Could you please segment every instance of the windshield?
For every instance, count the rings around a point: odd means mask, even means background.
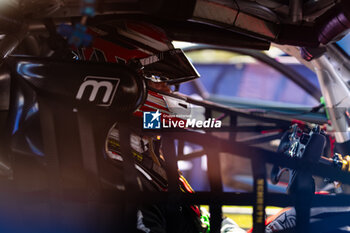
[[[349,32],[346,36],[336,43],[344,50],[344,51],[349,57],[350,55],[350,34]]]

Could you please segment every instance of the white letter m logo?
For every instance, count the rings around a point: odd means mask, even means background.
[[[79,100],[84,98],[83,97],[86,89],[91,90],[90,95],[88,99],[90,102],[94,102],[99,92],[104,91],[104,93],[103,98],[99,98],[97,105],[100,106],[109,106],[112,104],[117,88],[121,79],[118,78],[100,77],[92,76],[89,76],[85,77],[84,81],[80,86],[77,94],[75,98]],[[102,93],[101,92],[99,96],[103,97],[101,95]]]

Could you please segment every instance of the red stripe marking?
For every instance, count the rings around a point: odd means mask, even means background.
[[[153,91],[149,90],[148,89],[148,94],[149,94],[158,98],[164,99],[163,98],[163,96]]]
[[[199,206],[194,206],[192,205],[190,206],[197,216],[200,217],[201,216],[200,211],[198,207]]]
[[[147,101],[146,100],[145,104],[158,108],[166,111],[169,111],[169,109],[167,109],[167,108],[157,104],[153,102]]]

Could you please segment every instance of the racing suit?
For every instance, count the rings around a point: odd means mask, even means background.
[[[175,224],[169,224],[169,222],[176,221],[176,232],[206,232],[206,228],[202,226],[200,209],[194,205],[180,205],[175,220],[172,212],[171,212],[166,204],[153,204],[151,205],[145,205],[139,208],[137,212],[137,231],[142,232],[153,233],[174,232],[174,229],[168,229]],[[166,174],[164,169],[165,165],[163,160],[163,156],[159,153],[159,145],[160,141],[151,137],[143,136],[138,133],[131,133],[131,146],[136,168],[138,172],[138,176],[141,180],[140,187],[141,190],[154,191],[167,191],[167,181]],[[106,150],[108,159],[111,159],[116,166],[121,166],[122,164],[123,158],[120,151],[119,136],[119,131],[116,126],[111,131],[108,137]],[[179,187],[183,192],[192,193],[192,189],[183,176],[179,173]],[[123,189],[123,185],[119,183],[119,188]]]

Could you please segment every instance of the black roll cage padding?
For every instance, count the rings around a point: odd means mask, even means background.
[[[80,150],[84,171],[86,178],[86,187],[82,190],[73,190],[78,193],[80,199],[87,203],[87,208],[84,214],[89,232],[99,232],[100,226],[99,227],[100,218],[99,213],[100,207],[100,203],[103,198],[101,193],[100,160],[100,152],[104,144],[104,139],[109,131],[109,127],[114,124],[114,120],[109,116],[95,116],[92,112],[79,109],[76,113],[76,121],[78,129],[79,138],[76,142]],[[64,190],[60,181],[61,179],[60,156],[62,156],[60,148],[65,145],[65,140],[57,142],[58,135],[63,133],[64,129],[56,127],[67,120],[66,116],[67,112],[60,112],[55,109],[61,104],[43,97],[39,96],[38,99],[41,116],[42,128],[44,143],[44,148],[47,164],[47,171],[49,178],[48,196],[51,209],[51,219],[52,225],[57,229],[61,229],[57,220],[64,214],[60,204],[63,202]],[[121,145],[122,152],[129,156],[125,156],[123,166],[124,183],[126,190],[139,191],[139,187],[136,177],[136,170],[133,163],[130,142],[130,130],[127,126],[129,121],[125,121],[123,126],[120,127]],[[136,225],[136,211],[137,207],[136,202],[131,199],[129,195],[125,195],[121,202],[124,213],[122,221],[124,225],[119,227],[124,232],[132,232]],[[76,148],[66,148],[66,152],[73,156],[76,152]]]
[[[168,190],[170,193],[168,198],[166,207],[167,211],[171,217],[170,218],[168,223],[170,228],[175,232],[177,232],[180,230],[178,229],[179,223],[175,220],[179,218],[180,213],[179,210],[181,203],[179,199],[180,190],[178,184],[178,169],[176,156],[175,145],[170,137],[165,137],[163,142],[163,146],[164,154],[166,154],[167,158],[165,161],[165,167],[168,180]]]
[[[221,169],[220,156],[218,156],[217,152],[215,147],[214,147],[210,144],[206,144],[206,146],[203,146],[205,151],[207,155],[207,172],[209,180],[210,190],[214,193],[218,194],[219,195],[223,193],[223,182],[221,178]],[[210,218],[211,229],[213,229],[213,232],[220,232],[221,222],[222,210],[222,206],[216,203],[212,203],[210,204],[209,205],[209,211],[212,217]]]
[[[265,165],[262,166],[263,162],[264,161],[259,158],[255,159],[257,160],[251,160],[251,166],[252,168],[254,181],[253,186],[254,199],[253,206],[253,232],[265,232],[265,210],[266,204],[265,199],[267,191],[266,167]]]

